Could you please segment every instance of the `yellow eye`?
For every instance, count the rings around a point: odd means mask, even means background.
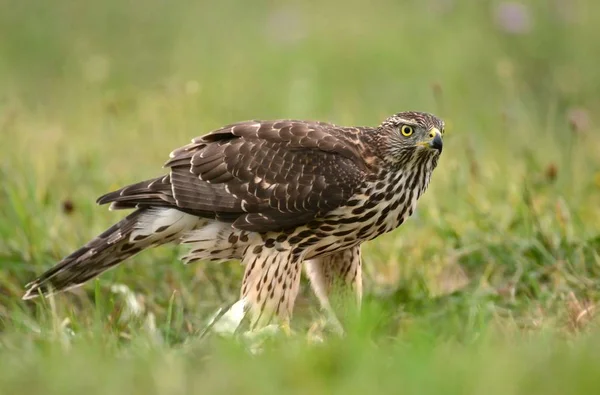
[[[412,135],[414,131],[412,127],[407,125],[403,125],[401,128],[401,132],[403,136],[408,137]]]

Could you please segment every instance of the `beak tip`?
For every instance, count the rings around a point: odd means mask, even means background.
[[[430,147],[437,150],[441,153],[441,152],[443,148],[443,141],[440,134],[436,134],[434,138],[432,139],[430,143]]]

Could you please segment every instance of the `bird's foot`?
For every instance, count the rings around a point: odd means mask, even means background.
[[[329,316],[321,316],[316,320],[312,323],[307,333],[307,339],[309,343],[323,343],[328,336],[343,336],[345,333],[343,327],[339,321],[336,316],[327,315]]]
[[[293,335],[294,333],[290,325],[289,319],[284,319],[279,325],[279,327],[282,333],[289,337]]]

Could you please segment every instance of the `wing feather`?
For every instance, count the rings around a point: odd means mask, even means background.
[[[359,150],[358,139],[359,129],[348,129],[325,123],[288,120],[273,121],[250,121],[229,125],[194,140],[189,144],[172,152],[166,166],[170,171],[170,175],[129,186],[101,197],[99,203],[117,202],[116,207],[121,208],[160,203],[178,208],[188,213],[231,221],[235,228],[263,233],[295,227],[324,215],[345,203],[367,178],[368,168]]]

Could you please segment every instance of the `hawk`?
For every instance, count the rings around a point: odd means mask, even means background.
[[[284,325],[289,323],[298,291],[303,263],[314,291],[324,309],[331,310],[330,299],[334,283],[339,284],[360,302],[362,294],[361,259],[361,243],[397,228],[413,213],[419,198],[427,188],[442,151],[444,122],[432,114],[420,112],[400,112],[386,119],[377,127],[345,127],[323,122],[294,120],[248,121],[232,124],[213,131],[172,152],[165,166],[169,174],[130,185],[100,197],[96,202],[110,205],[110,209],[134,209],[129,215],[65,258],[28,285],[24,300],[65,290],[79,286],[146,248],[168,243],[184,243],[191,246],[183,261],[214,260],[219,261],[240,260],[245,267],[241,295],[250,317],[251,327],[263,326],[275,320]]]

